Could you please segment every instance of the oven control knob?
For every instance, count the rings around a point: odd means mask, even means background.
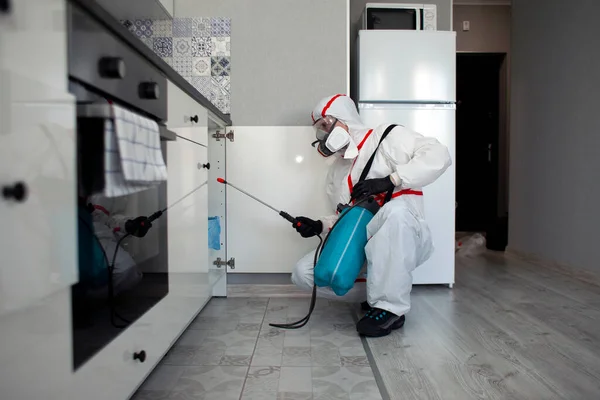
[[[140,99],[147,99],[154,100],[159,99],[160,95],[160,91],[158,83],[154,82],[143,82],[139,84],[138,92]]]
[[[8,14],[9,13],[11,9],[11,5],[10,0],[0,0],[0,12]]]
[[[124,62],[121,58],[113,57],[104,57],[100,59],[98,66],[99,73],[102,78],[115,79],[124,79],[126,72],[126,67]]]

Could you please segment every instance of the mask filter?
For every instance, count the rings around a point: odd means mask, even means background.
[[[335,126],[330,133],[321,139],[313,143],[313,147],[318,144],[317,149],[320,154],[325,157],[329,157],[332,155],[348,146],[350,143],[350,138],[347,132],[342,128],[338,126]]]

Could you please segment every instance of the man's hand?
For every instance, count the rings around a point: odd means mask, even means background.
[[[126,221],[125,226],[125,231],[129,234],[133,236],[140,237],[144,237],[152,226],[152,224],[146,216],[141,216],[131,220]]]
[[[295,222],[294,227],[300,235],[304,238],[308,238],[313,237],[322,233],[323,227],[323,222],[304,217],[297,217]]]
[[[384,178],[370,179],[359,182],[354,186],[351,197],[351,200],[360,199],[360,198],[387,192],[394,189],[395,187],[389,176]]]

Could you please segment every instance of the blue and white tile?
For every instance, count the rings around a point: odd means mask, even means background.
[[[153,32],[155,36],[162,36],[169,37],[173,36],[172,29],[172,20],[154,20],[153,23]]]
[[[183,77],[187,78],[192,76],[192,57],[173,57],[173,69],[177,72]]]
[[[192,37],[211,37],[212,31],[211,18],[193,18],[192,23]]]
[[[153,49],[155,53],[161,57],[173,57],[173,37],[163,37],[153,36]]]
[[[193,57],[211,57],[213,43],[210,37],[192,37],[192,42],[191,53]]]
[[[191,79],[192,86],[205,97],[210,100],[211,91],[212,85],[211,77],[201,77],[193,76]]]
[[[211,57],[194,57],[192,63],[192,76],[207,77],[211,76]]]
[[[226,18],[213,17],[211,20],[211,37],[226,37],[231,35],[231,25],[230,18]]]
[[[139,19],[141,20],[137,20],[133,21],[135,28],[135,35],[140,38],[149,38],[153,36],[153,21],[149,19]]]
[[[220,97],[222,98],[229,99],[230,95],[230,76],[221,76],[219,77],[212,77],[211,79],[212,83],[212,87],[215,93],[216,97]],[[264,318],[268,317],[267,320],[273,322],[275,319],[280,320],[285,320],[285,315],[282,319],[274,318],[276,315],[268,315]]]
[[[231,70],[230,57],[211,57],[212,76],[216,77],[221,76],[230,76]]]
[[[174,37],[192,37],[192,18],[174,18],[172,21],[172,33]]]
[[[212,45],[212,51],[211,56],[230,57],[231,53],[230,47],[231,47],[231,37],[211,37]]]
[[[173,37],[173,55],[179,57],[192,57],[192,37]]]

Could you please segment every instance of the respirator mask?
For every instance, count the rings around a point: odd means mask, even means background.
[[[336,125],[338,121],[337,119],[331,116],[325,116],[314,123],[313,127],[315,128],[316,134],[316,141],[312,143],[312,146],[317,148],[317,150],[323,157],[329,157],[348,146],[351,142],[351,138],[344,128]]]

